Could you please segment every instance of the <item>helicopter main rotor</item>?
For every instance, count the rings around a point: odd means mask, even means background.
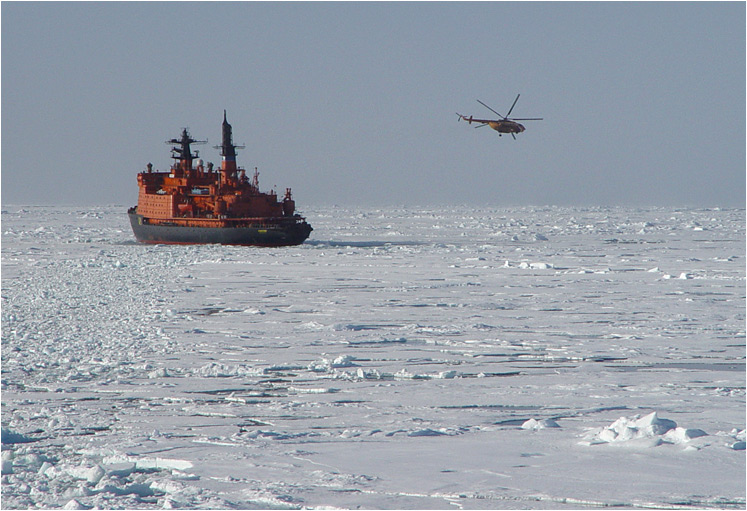
[[[504,120],[515,121],[538,120],[544,120],[541,118],[511,118],[509,117],[515,106],[521,94],[517,94],[517,96],[508,112],[507,116],[504,116],[483,102],[478,99],[476,101],[499,116]]]

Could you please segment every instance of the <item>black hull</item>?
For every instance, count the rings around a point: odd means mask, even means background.
[[[272,226],[254,227],[245,226],[229,227],[199,227],[172,225],[150,225],[142,215],[129,210],[128,214],[133,231],[137,240],[144,243],[165,244],[215,244],[257,246],[289,246],[302,244],[308,237],[312,229],[310,225],[304,221],[292,222]]]

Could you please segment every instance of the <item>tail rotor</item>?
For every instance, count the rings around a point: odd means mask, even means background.
[[[455,114],[459,116],[458,121],[464,120],[471,124],[473,120],[473,116],[471,115],[468,117],[458,113]]]

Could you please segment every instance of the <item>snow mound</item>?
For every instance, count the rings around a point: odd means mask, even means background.
[[[676,444],[684,444],[695,438],[707,436],[707,433],[701,429],[677,427],[668,431],[663,437],[665,441]]]
[[[607,444],[646,447],[655,447],[664,443],[673,444],[688,444],[691,440],[709,435],[701,429],[678,427],[675,421],[659,417],[656,411],[642,417],[638,415],[631,417],[621,417],[610,425],[587,433],[582,444],[589,445]]]
[[[560,427],[557,422],[551,419],[544,419],[538,420],[531,418],[523,423],[521,427],[523,429],[532,430],[536,430],[548,428],[558,428]]]
[[[554,265],[552,263],[540,262],[530,262],[532,263],[525,262],[521,262],[518,267],[521,269],[554,269]]]
[[[201,367],[194,371],[194,374],[199,376],[206,377],[224,378],[228,377],[255,376],[262,373],[255,368],[244,364],[228,365],[212,362]]]
[[[313,372],[329,372],[333,369],[338,368],[356,367],[358,365],[353,362],[357,359],[348,355],[341,355],[330,361],[328,358],[322,358],[321,360],[315,361],[309,364],[308,369]]]
[[[531,262],[523,261],[517,264],[511,263],[510,261],[506,260],[502,267],[505,268],[533,269],[555,269],[554,264],[545,262]]]
[[[728,432],[717,432],[716,436],[726,437],[727,442],[725,444],[726,447],[730,449],[739,451],[747,449],[747,439],[746,430],[742,429],[741,431],[735,428]]]

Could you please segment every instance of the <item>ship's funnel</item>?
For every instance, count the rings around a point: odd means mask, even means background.
[[[226,112],[224,109],[224,119],[222,125],[222,155],[227,158],[233,159],[235,161],[236,154],[232,139],[232,129],[231,125],[227,121],[226,116]]]
[[[227,122],[226,111],[224,109],[224,117],[222,125],[222,143],[220,147],[222,157],[222,170],[227,170],[232,171],[236,170],[236,147],[233,143],[232,138],[232,126]]]

